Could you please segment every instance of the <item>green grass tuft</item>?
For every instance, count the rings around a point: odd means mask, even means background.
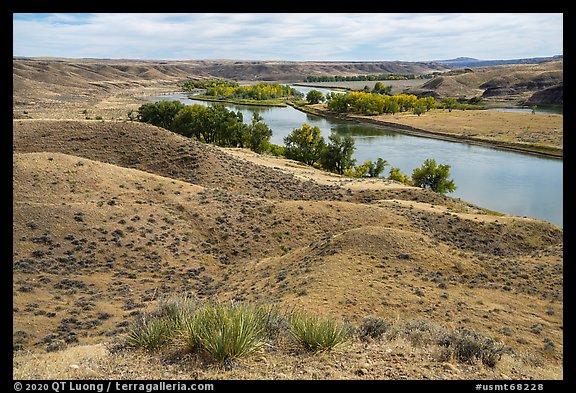
[[[294,339],[308,350],[315,353],[334,349],[344,344],[348,339],[347,330],[345,326],[332,319],[325,319],[300,312],[293,314],[290,320],[290,333]]]
[[[126,340],[128,345],[142,348],[146,350],[153,351],[158,349],[168,343],[172,341],[176,330],[173,321],[167,318],[150,317],[144,316],[132,327],[127,336]]]
[[[182,326],[185,339],[191,349],[199,349],[208,353],[217,361],[221,363],[225,361],[244,357],[260,350],[266,345],[266,326],[261,314],[255,306],[243,304],[224,305],[215,303],[206,305],[196,311]]]

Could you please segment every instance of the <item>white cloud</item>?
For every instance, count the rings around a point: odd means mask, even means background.
[[[545,56],[563,53],[563,14],[407,14],[336,14],[282,13],[166,14],[81,14],[15,15],[13,21],[13,55],[19,56],[95,57],[166,59],[205,59],[209,58],[301,60],[401,60],[414,61],[466,56],[488,59]]]

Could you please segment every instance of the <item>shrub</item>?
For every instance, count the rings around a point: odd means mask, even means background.
[[[270,154],[271,154],[278,157],[284,157],[285,154],[284,147],[282,146],[270,143],[269,143],[268,147]]]
[[[172,340],[176,331],[174,324],[167,318],[163,318],[151,316],[143,316],[129,332],[126,340],[128,345],[142,348],[146,350],[153,351],[158,349]]]
[[[499,343],[492,338],[471,330],[465,329],[452,330],[441,336],[438,340],[438,345],[447,348],[454,358],[462,362],[472,363],[476,360],[480,360],[484,364],[489,367],[494,367],[501,357],[504,351],[504,345]]]
[[[340,346],[348,340],[347,334],[347,330],[343,324],[339,324],[335,320],[329,319],[323,319],[316,316],[308,315],[300,312],[293,314],[290,320],[290,333],[294,339],[308,350],[315,353],[330,350]]]
[[[283,333],[288,333],[290,317],[288,313],[281,311],[277,306],[271,305],[266,306],[262,305],[255,308],[259,318],[262,321],[266,338],[271,339],[278,339]]]
[[[352,169],[350,164],[350,168],[344,170],[343,174],[347,176],[362,178],[363,177],[373,177],[371,178],[379,177],[384,168],[389,165],[387,161],[379,157],[375,163],[370,160],[366,160],[362,165],[354,165]]]
[[[180,329],[184,321],[188,318],[193,315],[196,310],[201,306],[198,300],[187,295],[176,295],[160,298],[157,310],[153,314],[160,318],[164,318],[171,322],[175,329]]]
[[[390,323],[384,320],[383,318],[374,316],[368,316],[363,319],[359,328],[359,333],[361,338],[365,338],[369,337],[374,338],[378,338],[382,336],[390,327]]]
[[[411,181],[409,176],[400,172],[400,168],[394,167],[393,166],[390,170],[388,179],[391,180],[400,182],[406,184],[411,184]]]
[[[257,311],[256,307],[244,304],[229,305],[215,304],[209,304],[199,309],[183,323],[183,332],[186,340],[191,349],[199,349],[208,353],[217,361],[221,363],[249,355],[263,348],[266,343],[264,339],[266,334],[265,323],[262,318],[262,314]]]
[[[440,335],[443,333],[443,329],[437,324],[424,319],[414,319],[416,320],[411,320],[390,329],[387,333],[390,339],[393,339],[400,336],[405,338],[414,345],[427,345],[435,343]]]

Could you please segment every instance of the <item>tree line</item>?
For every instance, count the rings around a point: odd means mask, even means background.
[[[266,100],[278,98],[300,98],[304,95],[297,90],[289,86],[276,83],[261,82],[256,84],[241,86],[236,82],[218,79],[206,80],[200,81],[194,80],[186,81],[180,84],[181,88],[186,91],[191,91],[195,89],[205,89],[205,95],[224,99],[239,99]]]
[[[284,154],[286,158],[293,159],[312,166],[317,164],[323,169],[347,176],[358,177],[380,177],[386,166],[391,165],[385,160],[379,157],[375,162],[367,160],[362,164],[356,166],[356,160],[352,158],[355,148],[354,139],[350,136],[343,137],[334,133],[329,136],[327,144],[322,136],[319,127],[305,124],[300,128],[294,129],[291,134],[284,138]],[[399,168],[391,167],[388,179],[428,189],[442,194],[455,191],[457,187],[450,178],[450,166],[445,164],[437,164],[435,160],[430,158],[426,160],[420,168],[414,169],[411,179],[407,174],[401,173]]]
[[[326,101],[329,110],[339,113],[353,113],[367,115],[394,114],[401,112],[411,111],[419,116],[434,108],[448,109],[449,112],[455,109],[463,110],[483,108],[480,104],[483,98],[479,97],[465,98],[446,97],[439,101],[430,96],[426,97],[418,97],[412,94],[405,94],[391,95],[392,86],[386,86],[378,81],[371,90],[365,88],[363,91],[356,91],[344,93],[331,92],[325,95],[317,90],[310,90],[305,97],[309,104],[316,104]]]
[[[171,101],[166,100],[142,105],[135,116],[133,112],[129,113],[129,118],[155,125],[202,142],[209,143],[224,147],[248,148],[258,153],[268,152],[346,176],[359,177],[379,177],[389,162],[379,157],[375,162],[368,160],[358,166],[352,156],[356,148],[354,140],[351,136],[343,136],[333,133],[328,137],[328,143],[322,136],[319,127],[305,124],[295,129],[284,138],[284,146],[278,146],[269,142],[273,132],[259,114],[255,113],[249,125],[244,123],[242,113],[231,111],[221,104],[206,106],[198,104],[187,105],[175,100]],[[426,188],[442,193],[451,192],[456,189],[453,181],[448,179],[450,166],[446,165],[437,165],[433,158],[425,161],[423,166],[414,170],[412,178],[400,172],[399,168],[391,168],[389,179]]]
[[[185,81],[179,84],[179,87],[186,91],[192,91],[196,89],[206,89],[211,87],[220,86],[226,86],[237,87],[239,86],[238,82],[221,79],[213,79],[209,80],[191,80]]]
[[[331,92],[326,95],[327,106],[329,110],[340,113],[355,113],[367,115],[393,114],[410,110],[419,115],[437,106],[436,100],[432,97],[427,97],[419,98],[415,95],[411,94],[385,95],[384,94],[361,92],[335,93]]]
[[[434,77],[437,73],[423,74],[419,75],[411,74],[404,74],[382,73],[380,74],[354,75],[349,76],[339,75],[320,75],[312,76],[314,75],[307,76],[304,80],[304,82],[325,82],[358,81],[367,81],[390,80],[400,80],[423,79],[429,79]]]
[[[228,110],[224,105],[218,104],[211,106],[206,106],[198,104],[186,105],[176,100],[171,101],[166,100],[157,102],[144,104],[138,109],[137,120],[158,126],[205,143],[209,143],[224,147],[232,147],[247,148],[259,153],[270,150],[270,139],[273,131],[268,127],[259,114],[255,113],[250,124],[245,124],[242,113]]]

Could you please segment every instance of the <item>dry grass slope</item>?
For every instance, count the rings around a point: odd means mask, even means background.
[[[505,65],[460,69],[447,72],[438,77],[431,80],[420,86],[407,90],[407,92],[418,94],[426,93],[439,97],[464,97],[468,98],[480,96],[488,100],[494,99],[512,101],[532,101],[532,96],[536,93],[555,86],[563,86],[563,61],[552,61],[538,64],[525,64]],[[544,104],[562,104],[562,96],[551,96],[553,100],[549,102],[541,98],[537,102]]]
[[[143,124],[118,122],[14,120],[13,135],[13,304],[15,377],[50,378],[316,378],[451,378],[562,378],[563,323],[562,230],[541,221],[509,216],[494,216],[472,206],[422,190],[380,182],[329,182],[312,171],[308,178],[271,158],[268,164],[258,163],[253,156],[197,143],[162,129]],[[399,322],[419,318],[450,327],[470,328],[496,338],[512,348],[495,369],[438,362],[431,348],[416,346],[402,339],[364,344],[356,342],[343,351],[313,357],[288,348],[245,359],[229,372],[184,354],[162,353],[150,357],[133,352],[112,353],[103,347],[124,333],[136,315],[152,307],[160,296],[182,291],[201,298],[276,303],[358,323],[366,315],[377,315]],[[160,361],[163,367],[149,367]]]

